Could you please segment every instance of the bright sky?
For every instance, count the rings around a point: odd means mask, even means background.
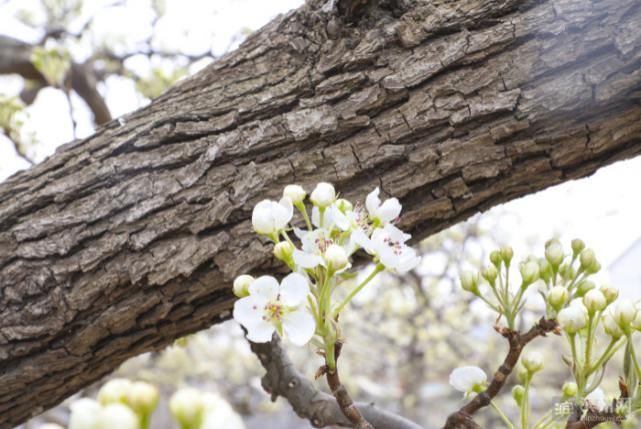
[[[505,242],[514,243],[516,249],[525,248],[527,239],[533,237],[545,238],[557,235],[566,242],[575,237],[580,237],[596,250],[605,267],[641,235],[641,199],[638,187],[641,182],[641,158],[603,169],[591,178],[572,182],[506,204],[490,213],[509,213],[501,227],[501,234],[505,234]],[[208,50],[219,54],[238,44],[243,30],[259,28],[275,16],[301,4],[303,0],[166,0],[167,14],[159,23],[154,42],[154,47],[168,51],[180,51],[195,54]],[[92,36],[96,40],[104,40],[118,52],[125,52],[134,48],[149,35],[151,16],[150,1],[129,1],[125,7],[104,8],[104,4],[111,4],[113,0],[86,0],[82,18],[72,23],[72,29],[79,28],[86,19],[97,11]],[[39,143],[34,151],[35,158],[41,159],[52,153],[58,145],[73,138],[65,97],[57,90],[49,89],[41,91],[35,103],[28,109],[30,117],[29,129]],[[0,7],[0,33],[30,41],[37,40],[41,33],[17,21],[16,15],[20,10],[39,11],[40,0],[10,0]],[[148,102],[134,92],[131,80],[114,78],[108,81],[102,92],[108,94],[107,103],[116,117]],[[27,165],[15,155],[11,145],[0,136],[0,181]],[[80,99],[73,99],[79,136],[89,135],[92,131],[90,116]],[[16,94],[21,90],[20,78],[0,78],[0,93]],[[127,64],[142,74],[151,66],[144,57],[135,57]],[[86,56],[91,44],[89,40],[74,47],[73,52],[77,59]],[[33,11],[31,19],[35,23],[41,22],[45,17]]]

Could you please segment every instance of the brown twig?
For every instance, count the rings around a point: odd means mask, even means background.
[[[495,374],[487,389],[476,396],[469,402],[457,411],[451,414],[448,418],[443,429],[466,428],[478,428],[479,426],[473,422],[471,416],[480,409],[490,404],[491,400],[498,394],[505,384],[507,378],[511,373],[517,363],[523,349],[532,340],[540,336],[546,336],[547,333],[552,332],[559,333],[558,323],[554,320],[550,320],[543,318],[525,334],[505,328],[500,327],[494,328],[509,341],[509,351],[502,364]]]
[[[314,427],[336,426],[351,427],[351,422],[343,413],[335,398],[328,394],[318,390],[310,379],[298,372],[281,346],[280,339],[275,335],[270,343],[256,343],[250,342],[251,349],[258,357],[266,372],[262,379],[262,387],[271,395],[273,402],[280,396],[286,399],[298,415],[302,418],[308,419]],[[419,425],[395,414],[380,409],[373,404],[361,403],[355,403],[356,408],[361,412],[365,419],[371,423],[375,429],[423,429]]]
[[[339,405],[343,413],[350,421],[355,429],[373,429],[372,425],[366,420],[355,405],[351,397],[344,386],[341,382],[338,372],[338,361],[342,347],[342,342],[337,342],[335,346],[335,364],[334,368],[325,367],[325,372],[327,381],[332,393]]]
[[[590,429],[603,423],[610,422],[620,425],[628,417],[625,415],[621,415],[616,412],[618,405],[622,403],[629,398],[629,390],[624,380],[620,377],[619,382],[620,395],[619,399],[614,399],[608,408],[604,410],[600,410],[592,406],[588,405],[587,410],[583,416],[585,408],[575,404],[573,412],[570,416],[566,425],[566,429]]]

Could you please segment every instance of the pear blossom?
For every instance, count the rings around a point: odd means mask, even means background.
[[[604,392],[601,388],[597,388],[585,397],[585,402],[590,404],[594,408],[600,411],[606,410],[608,403]]]
[[[98,422],[99,413],[101,409],[100,404],[95,400],[88,398],[83,398],[73,402],[70,406],[71,412],[69,422],[69,429],[96,429]]]
[[[258,203],[254,208],[252,214],[252,224],[256,232],[260,234],[269,235],[277,234],[286,227],[293,216],[293,207],[291,199],[284,197],[278,202],[270,200],[264,200]]]
[[[136,412],[141,415],[149,415],[156,407],[159,400],[159,391],[155,386],[149,383],[140,381],[137,381],[132,383],[131,387],[127,395],[127,404]]]
[[[569,334],[573,334],[586,326],[588,317],[587,310],[579,300],[579,304],[574,304],[574,300],[573,303],[559,312],[557,319],[559,323]]]
[[[382,204],[379,195],[379,187],[376,187],[366,198],[366,207],[369,213],[370,219],[376,223],[382,226],[393,221],[399,217],[402,207],[397,198],[392,198],[385,200]]]
[[[38,427],[38,429],[64,429],[64,427],[54,423],[46,423]]]
[[[132,382],[130,380],[122,378],[115,378],[110,380],[101,387],[98,393],[97,398],[102,405],[106,405],[112,403],[126,403],[128,394],[132,386]]]
[[[235,278],[233,285],[233,291],[235,295],[239,298],[245,297],[249,295],[249,287],[255,279],[251,275],[244,274]]]
[[[347,262],[339,264],[341,268],[335,264],[336,260],[334,260],[339,251],[336,247],[341,247],[330,238],[331,234],[325,229],[321,228],[310,231],[306,231],[295,228],[294,232],[300,239],[302,244],[301,249],[293,249],[293,260],[297,267],[304,269],[312,269],[318,266],[326,267],[333,262],[333,266],[336,272],[342,272],[352,266]],[[346,258],[350,255],[348,243],[347,247],[340,250],[344,253]],[[329,249],[334,249],[328,254]]]
[[[412,236],[405,233],[391,224],[387,224],[382,228],[378,228],[373,231],[371,238],[361,237],[363,241],[363,246],[368,253],[376,255],[381,263],[389,270],[403,274],[414,268],[420,263],[420,259],[416,254],[415,250],[404,243]]]
[[[340,209],[337,204],[331,204],[330,206],[326,207],[323,213],[323,221],[321,226],[321,220],[320,209],[316,206],[312,208],[312,224],[318,228],[323,228],[329,231],[335,227],[342,231],[346,231],[350,229],[350,222],[348,218]]]
[[[307,343],[315,333],[315,322],[313,317],[304,307],[309,291],[308,279],[299,273],[291,273],[283,279],[280,285],[274,277],[268,276],[262,276],[256,279],[249,287],[249,296],[235,302],[233,315],[235,320],[242,324],[247,330],[247,339],[259,343],[270,341],[275,330],[286,335],[294,344],[301,346]]]
[[[283,193],[283,197],[287,197],[291,200],[293,204],[299,204],[303,201],[307,194],[305,190],[299,185],[291,184],[293,185],[288,185],[284,188]]]
[[[336,199],[336,193],[334,187],[328,183],[322,182],[317,184],[317,185],[310,195],[310,199],[314,205],[323,208],[330,206]]]
[[[245,429],[245,426],[240,416],[236,413],[228,402],[217,394],[211,393],[203,393],[202,398],[204,403],[205,413],[201,429]]]
[[[540,371],[544,366],[544,359],[542,354],[536,351],[530,351],[521,357],[521,362],[525,369],[530,373],[534,373]]]
[[[99,413],[96,429],[111,429],[115,428],[122,429],[138,429],[140,428],[138,416],[128,407],[120,403],[111,403],[102,408]]]
[[[179,423],[183,427],[189,428],[198,427],[202,419],[205,408],[205,404],[201,392],[192,388],[187,387],[177,390],[171,397],[169,403],[169,408],[172,415]]]
[[[483,370],[475,366],[465,366],[454,369],[449,376],[449,384],[457,390],[466,394],[479,391],[484,386],[487,381],[487,375]]]

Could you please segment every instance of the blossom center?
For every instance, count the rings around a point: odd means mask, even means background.
[[[275,301],[269,303],[265,305],[264,311],[263,320],[271,322],[277,322],[281,321],[284,314],[284,306],[279,302]]]
[[[404,244],[399,241],[394,241],[391,237],[387,237],[384,239],[384,243],[390,247],[395,255],[399,256],[403,254],[403,252]]]

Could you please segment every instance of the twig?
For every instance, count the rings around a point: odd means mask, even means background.
[[[471,420],[471,416],[480,409],[490,404],[491,400],[498,394],[503,387],[508,377],[517,363],[523,349],[532,340],[540,336],[546,336],[547,333],[552,332],[558,333],[558,323],[554,320],[550,320],[543,318],[525,334],[505,328],[494,328],[504,337],[509,341],[509,351],[502,364],[494,375],[493,379],[487,389],[476,396],[469,402],[457,411],[451,414],[448,418],[443,429],[466,428],[478,428],[479,426]]]
[[[586,414],[581,418],[585,409],[576,403],[573,408],[573,412],[570,416],[566,425],[566,429],[590,429],[606,422],[616,423],[618,426],[626,420],[627,416],[618,414],[616,411],[618,406],[629,398],[629,394],[628,387],[621,377],[619,380],[619,386],[621,394],[619,399],[613,399],[608,409],[604,410],[599,410],[592,406],[588,405]]]
[[[351,423],[343,413],[334,397],[317,389],[313,382],[296,370],[286,353],[282,348],[280,339],[275,335],[270,343],[256,343],[250,342],[251,349],[258,357],[266,372],[262,379],[262,385],[266,392],[270,394],[274,402],[280,396],[284,397],[291,405],[295,412],[302,418],[308,419],[314,427],[336,426],[351,427]],[[392,413],[380,409],[373,404],[360,403],[356,402],[356,407],[368,422],[376,429],[423,429],[418,424]]]

